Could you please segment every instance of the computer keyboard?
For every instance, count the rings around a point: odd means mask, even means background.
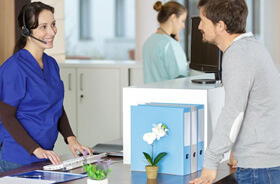
[[[88,155],[84,157],[79,157],[63,161],[62,160],[62,164],[56,165],[54,164],[43,166],[43,170],[58,170],[62,169],[64,170],[68,170],[80,167],[84,164],[86,158],[87,165],[88,164],[92,163],[97,162],[98,158],[101,157],[101,158],[106,156],[106,153],[101,153],[103,154],[92,155]]]

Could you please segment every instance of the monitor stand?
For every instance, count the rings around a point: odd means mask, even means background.
[[[192,83],[206,84],[215,84],[217,81],[214,79],[194,79],[190,81],[194,82]]]
[[[215,75],[215,79],[194,79],[190,80],[194,83],[205,84],[212,84],[221,83],[221,72],[219,71],[220,72],[216,72]]]

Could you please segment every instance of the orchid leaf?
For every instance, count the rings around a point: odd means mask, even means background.
[[[152,159],[150,155],[145,152],[143,152],[144,155],[147,161],[152,165],[154,165]]]
[[[148,165],[151,164],[146,160],[142,160]]]
[[[166,152],[162,152],[158,154],[154,160],[154,165],[156,165],[163,157],[167,155],[167,153]]]

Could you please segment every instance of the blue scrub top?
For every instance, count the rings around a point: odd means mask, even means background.
[[[147,83],[155,82],[174,79],[180,77],[188,76],[188,65],[186,55],[183,50],[179,42],[175,40],[171,37],[165,34],[158,34],[156,33],[151,35],[143,45],[143,54],[144,82]]]
[[[58,129],[57,127],[58,121],[62,114],[62,110],[64,93],[64,86],[59,74],[59,68],[54,58],[51,57],[44,53],[43,56],[43,65],[44,69],[42,70],[33,56],[26,49],[21,49],[8,59],[0,68],[0,97],[2,101],[17,108],[17,118],[28,133],[43,149],[52,150],[58,135]],[[24,165],[44,160],[46,159],[39,159],[34,155],[30,155],[24,148],[19,145],[0,122],[1,135],[0,136],[0,142],[3,142],[2,151],[2,160],[4,160]]]

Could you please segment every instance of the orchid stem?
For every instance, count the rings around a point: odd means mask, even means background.
[[[152,144],[152,163],[154,163],[154,160],[153,160],[153,148],[154,148],[154,145]],[[152,165],[154,165],[152,164]]]

